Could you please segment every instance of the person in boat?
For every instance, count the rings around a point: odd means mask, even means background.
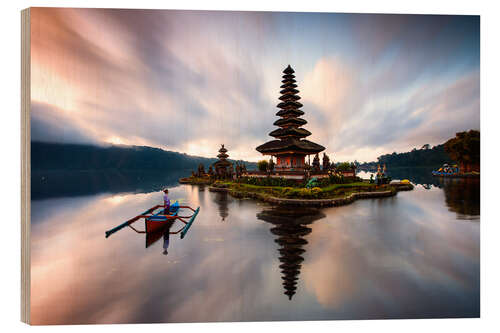
[[[164,189],[163,191],[164,193],[163,197],[164,205],[164,210],[165,214],[168,214],[170,211],[170,200],[168,196],[168,189]]]

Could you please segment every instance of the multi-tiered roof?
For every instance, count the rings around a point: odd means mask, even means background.
[[[306,154],[313,154],[321,152],[325,149],[322,145],[303,139],[312,134],[307,130],[301,127],[308,122],[300,117],[305,113],[299,109],[304,105],[297,101],[301,98],[298,94],[294,71],[289,64],[283,72],[284,73],[280,92],[281,96],[278,98],[282,101],[276,106],[281,109],[275,114],[281,118],[273,123],[279,127],[268,135],[277,138],[257,147],[256,150],[264,154],[270,154],[291,151]]]
[[[216,156],[220,159],[214,163],[214,167],[224,167],[233,166],[231,165],[233,164],[226,160],[229,156],[227,153],[228,150],[224,147],[224,144],[222,144],[220,149],[219,150],[219,154]]]
[[[227,153],[228,150],[224,147],[224,144],[222,144],[220,149],[219,150],[219,154],[216,156],[221,160],[226,160],[229,155]]]

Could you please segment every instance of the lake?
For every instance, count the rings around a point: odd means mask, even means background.
[[[96,173],[66,174],[39,172],[32,175],[31,280],[31,316],[33,324],[136,323],[353,319],[474,317],[480,315],[480,236],[479,181],[474,179],[442,179],[430,177],[427,169],[408,169],[390,172],[392,178],[409,179],[417,185],[413,191],[401,192],[390,198],[359,200],[350,205],[323,209],[284,209],[248,199],[238,200],[225,194],[208,192],[208,187],[176,184],[175,180],[184,173],[166,175],[142,173]],[[147,236],[126,227],[105,240],[105,231],[161,202],[163,186],[170,186],[170,197],[201,209],[198,217],[184,239],[163,231]],[[132,225],[139,230],[144,230],[143,220]],[[174,232],[183,226],[178,222],[169,228]]]

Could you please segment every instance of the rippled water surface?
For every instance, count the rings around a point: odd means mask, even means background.
[[[105,240],[104,231],[161,202],[160,184],[137,186],[142,181],[136,177],[129,187],[108,187],[69,197],[71,186],[67,184],[62,192],[42,175],[37,175],[37,195],[32,204],[32,285],[31,289],[32,323],[40,324],[179,322],[397,318],[479,317],[479,242],[479,181],[402,176],[418,183],[415,189],[390,198],[361,200],[347,206],[323,209],[281,209],[251,200],[238,200],[224,194],[208,192],[208,188],[188,185],[171,185],[170,196],[184,203],[200,207],[200,213],[185,239],[161,232],[146,236],[127,227]],[[144,230],[143,221],[133,224],[137,230]],[[169,231],[177,231],[182,226],[178,221]]]

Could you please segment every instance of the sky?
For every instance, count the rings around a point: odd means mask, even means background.
[[[313,133],[308,139],[324,146],[332,161],[373,161],[381,154],[408,151],[426,144],[434,145],[442,143],[460,131],[480,128],[480,20],[477,16],[402,15],[265,12],[31,8],[31,133],[33,141],[102,144],[146,145],[199,156],[214,157],[223,142],[231,158],[256,161],[264,158],[254,148],[272,139],[268,134],[274,129],[282,72],[289,63],[294,69],[307,124],[303,127]]]

